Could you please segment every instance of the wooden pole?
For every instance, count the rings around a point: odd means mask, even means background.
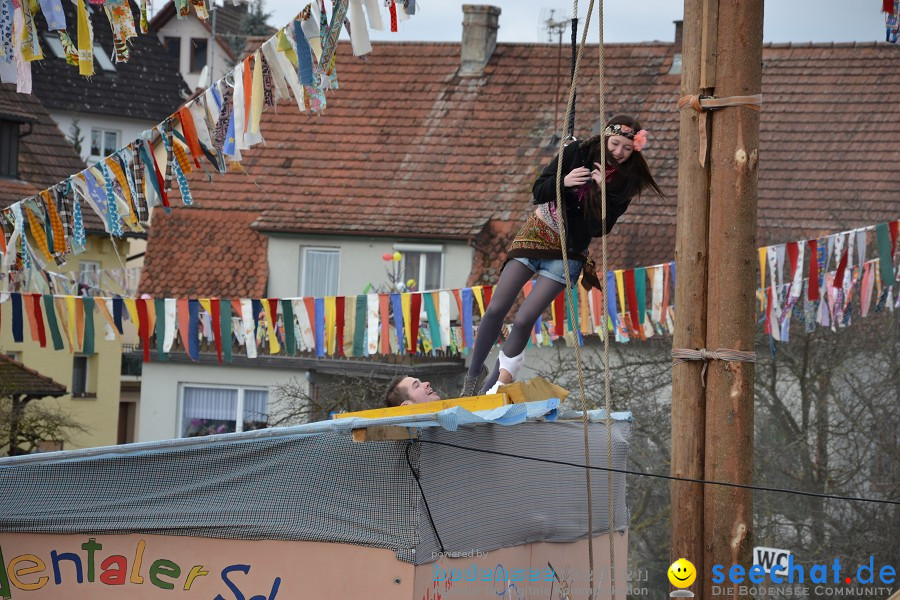
[[[757,195],[759,112],[743,107],[730,107],[713,112],[710,163],[709,262],[708,290],[707,348],[713,350],[720,348],[754,351],[755,322]],[[705,479],[748,484],[752,482],[754,409],[753,397],[754,365],[748,362],[710,361],[707,371],[706,406]],[[762,60],[763,0],[719,1],[715,91],[718,97],[753,95],[761,92]],[[707,574],[714,564],[750,566],[752,547],[752,493],[746,489],[706,486],[704,498],[704,563]],[[704,576],[704,594],[710,599],[712,582]]]
[[[689,108],[680,111],[680,130],[675,261],[676,273],[675,305],[677,311],[672,348],[697,349],[706,348],[707,247],[709,199],[709,169],[699,164],[700,147],[698,121],[707,117]],[[705,392],[701,381],[702,362],[685,362],[673,367],[672,430],[672,455],[670,472],[673,476],[702,479],[704,474],[704,452]],[[705,573],[703,558],[703,508],[704,492],[702,484],[672,482],[671,487],[671,562],[683,557],[693,563],[698,573]],[[701,73],[715,72],[715,66],[707,64],[715,53],[705,52],[704,34],[710,11],[709,0],[684,0],[684,13],[682,53],[681,96],[709,93],[709,88],[701,88]],[[691,587],[698,599],[702,599],[700,585]]]

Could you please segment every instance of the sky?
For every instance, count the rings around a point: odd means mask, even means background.
[[[882,0],[764,0],[764,41],[777,43],[792,42],[825,42],[884,41],[884,15],[881,11]],[[416,0],[417,14],[401,24],[398,33],[370,31],[372,40],[413,41],[461,41],[462,4],[489,4],[500,7],[498,42],[547,42],[547,35],[541,33],[540,21],[553,9],[556,18],[572,16],[572,1],[544,0],[467,0]],[[604,38],[606,42],[672,41],[674,37],[674,21],[683,18],[683,0],[606,0],[604,7]],[[270,24],[281,28],[310,0],[266,0],[266,11],[272,13]],[[598,37],[596,3],[588,40],[596,43]],[[578,0],[579,11],[582,23],[590,0]]]

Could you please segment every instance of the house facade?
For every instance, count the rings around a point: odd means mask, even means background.
[[[54,350],[50,343],[43,347],[26,333],[24,342],[14,342],[12,334],[12,308],[8,291],[52,293],[38,274],[35,282],[25,290],[6,281],[0,304],[0,321],[6,325],[0,329],[0,352],[67,387],[69,394],[47,402],[55,402],[86,430],[72,435],[65,449],[109,445],[134,440],[137,397],[122,404],[120,396],[122,342],[97,336],[94,353],[90,355]],[[15,202],[27,198],[83,169],[85,165],[49,114],[33,96],[16,93],[15,85],[3,84],[0,88],[0,135],[6,156],[17,156],[16,165],[6,164],[0,174],[0,207],[4,208]],[[99,218],[88,209],[84,214],[86,237],[85,252],[69,256],[67,262],[57,271],[65,275],[73,274],[80,283],[89,284],[96,282],[96,274],[102,271],[122,268],[118,257],[127,255],[128,239],[111,239]],[[101,319],[97,316],[96,325],[102,331]],[[87,293],[94,295],[100,291],[88,289]]]
[[[339,44],[337,66],[341,87],[330,96],[326,115],[313,120],[289,106],[265,113],[261,129],[267,143],[244,153],[243,171],[207,181],[195,176],[190,185],[199,207],[174,211],[155,220],[140,290],[156,297],[270,298],[361,294],[386,280],[384,255],[397,251],[404,255],[402,269],[444,289],[497,283],[509,242],[531,209],[531,185],[543,166],[554,157],[563,113],[569,71],[559,72],[555,45],[495,43],[500,9],[467,5],[462,43],[377,44],[365,63],[353,60],[349,43]],[[898,218],[896,204],[887,197],[888,170],[871,170],[872,161],[886,165],[900,159],[898,148],[887,141],[896,120],[865,110],[870,101],[893,112],[892,95],[900,91],[900,78],[888,68],[900,49],[889,44],[766,45],[759,164],[759,245],[803,239]],[[676,217],[680,46],[670,43],[611,44],[605,47],[608,116],[597,115],[597,69],[585,66],[579,76],[576,137],[586,139],[612,114],[634,113],[651,134],[644,153],[665,196],[646,195],[634,201],[609,238],[610,268],[619,269],[667,263],[674,258]],[[204,363],[203,356],[190,371],[175,371],[170,361],[147,364],[144,372],[190,384],[211,385],[233,367],[249,374],[266,361],[229,367]],[[266,357],[315,385],[317,364],[334,368],[330,359]],[[430,366],[375,357],[365,362],[377,377],[405,371],[430,377]],[[457,394],[464,359],[441,364],[444,396]],[[184,394],[158,394],[145,387],[141,407],[173,405],[184,414]],[[834,140],[834,130],[873,149],[864,157],[848,156]],[[531,368],[557,349],[530,348],[525,365]],[[840,95],[842,102],[811,102],[798,90],[810,88],[826,100]],[[837,82],[851,76],[861,89],[851,95]],[[582,65],[597,65],[597,46],[587,48]],[[878,75],[880,84],[871,84],[862,71]],[[348,370],[362,361],[342,361]]]
[[[182,77],[191,90],[206,89],[210,84],[223,76],[243,54],[248,42],[252,45],[255,36],[247,36],[244,25],[250,11],[250,1],[239,0],[235,2],[225,2],[218,6],[215,2],[209,3],[209,20],[200,20],[192,9],[186,17],[179,16],[174,2],[170,1],[157,12],[150,24],[167,53],[177,60]],[[273,28],[265,37],[275,33]]]
[[[48,31],[41,14],[34,15],[47,52],[33,72],[33,94],[49,113],[65,136],[77,147],[82,158],[87,164],[92,164],[140,136],[142,132],[157,125],[180,106],[188,96],[188,90],[181,78],[176,60],[168,55],[153,30],[146,34],[141,34],[129,41],[130,57],[127,62],[115,62],[113,35],[106,16],[101,8],[88,4],[87,8],[93,31],[94,75],[90,78],[79,75],[78,68],[67,64],[64,50],[58,38]],[[64,3],[63,8],[70,27],[77,22],[74,3]],[[138,4],[130,3],[137,24],[140,17]]]

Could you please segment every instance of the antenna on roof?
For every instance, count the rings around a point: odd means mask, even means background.
[[[551,147],[557,145],[559,141],[558,133],[560,129],[558,120],[559,116],[559,102],[562,68],[561,58],[562,54],[562,39],[571,22],[571,18],[562,11],[545,7],[540,10],[538,26],[539,39],[546,39],[547,43],[557,42],[558,47],[556,77],[556,89],[554,97],[554,114],[553,127],[554,133],[550,143]]]
[[[548,7],[544,7],[540,9],[538,28],[538,36],[540,40],[549,43],[553,42],[555,38],[561,44],[562,37],[569,25],[571,19],[564,12]]]

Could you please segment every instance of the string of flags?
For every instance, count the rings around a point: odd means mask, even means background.
[[[129,0],[73,0],[76,12],[76,24],[68,24],[61,0],[0,0],[0,79],[4,83],[16,83],[18,92],[30,94],[32,85],[31,64],[44,58],[37,16],[43,15],[48,36],[54,35],[58,38],[68,64],[77,69],[80,75],[88,77],[94,75],[94,26],[89,14],[95,10],[103,10],[111,29],[114,43],[114,58],[117,63],[127,62],[130,57],[129,42],[139,34],[149,34],[148,0],[140,0],[137,24]],[[365,24],[367,15],[370,28],[383,31],[384,25],[377,0],[334,0],[333,16],[341,15],[339,26],[328,33],[338,33],[345,20],[356,56],[371,52],[368,30]],[[416,12],[416,0],[383,0],[390,14],[390,28],[392,32],[398,31],[398,22],[407,19]],[[210,16],[207,0],[174,0],[177,19],[187,19],[193,6],[197,19],[207,22]],[[319,37],[319,28],[311,22],[303,25],[304,30]],[[73,26],[76,33],[74,42],[68,31]],[[300,56],[308,44],[301,39]],[[323,0],[316,0],[321,10],[325,10]]]
[[[47,270],[49,265],[63,265],[69,255],[83,253],[86,241],[84,211],[86,206],[101,218],[107,234],[121,238],[126,231],[143,232],[153,207],[171,211],[170,192],[177,185],[183,204],[192,205],[193,200],[186,175],[201,168],[209,178],[241,160],[241,152],[264,141],[260,127],[262,112],[282,100],[293,100],[301,111],[322,112],[326,106],[325,92],[338,88],[335,53],[341,29],[353,21],[351,40],[355,56],[370,52],[367,24],[376,29],[384,27],[377,0],[334,0],[329,19],[324,0],[316,0],[305,7],[292,22],[281,29],[223,77],[142,136],[80,172],[34,196],[19,201],[0,211],[0,271]],[[37,0],[0,0],[0,73],[7,74],[13,57],[17,66],[30,64],[21,48],[31,36],[37,45],[33,22],[22,16],[37,7]],[[392,30],[396,31],[397,23],[415,12],[415,0],[388,0]],[[109,11],[117,12],[118,2],[132,15],[126,0],[95,0]],[[59,0],[42,0],[40,5],[45,15],[55,13]],[[78,21],[79,53],[81,57],[81,37],[90,38],[89,25]],[[199,15],[205,0],[191,0]],[[179,16],[187,7],[187,0],[178,0]],[[78,0],[79,12],[84,8],[83,0]]]
[[[171,353],[179,349],[198,361],[201,352],[215,352],[219,362],[231,361],[235,347],[252,359],[260,355],[303,355],[321,357],[357,357],[396,354],[431,355],[457,355],[473,348],[479,318],[491,302],[492,286],[475,286],[448,290],[297,298],[113,298],[12,292],[0,294],[0,302],[10,302],[12,337],[15,342],[24,342],[26,322],[31,339],[45,347],[92,355],[95,347],[95,316],[100,315],[105,339],[119,339],[124,333],[123,324],[129,320],[137,330],[145,360],[166,360]],[[822,237],[760,248],[759,318],[773,339],[787,343],[792,315],[810,331],[821,325],[835,330],[850,325],[853,311],[866,318],[870,313],[900,308],[900,296],[894,289],[900,275],[900,261],[894,261],[900,220]],[[673,333],[676,315],[673,304],[676,276],[675,261],[647,267],[610,271],[606,275],[609,286],[608,321],[603,323],[603,299],[599,289],[585,290],[579,286],[569,291],[574,309],[570,309],[563,292],[552,304],[550,318],[537,320],[529,344],[549,346],[560,339],[583,345],[585,336],[610,334],[619,343]],[[534,285],[530,281],[523,291],[527,295]]]
[[[13,271],[6,273],[0,273],[0,287],[7,290],[30,290],[42,293],[79,296],[83,295],[120,296],[125,297],[137,295],[142,267],[124,267],[126,268],[86,269],[75,272],[58,273],[51,271]]]

